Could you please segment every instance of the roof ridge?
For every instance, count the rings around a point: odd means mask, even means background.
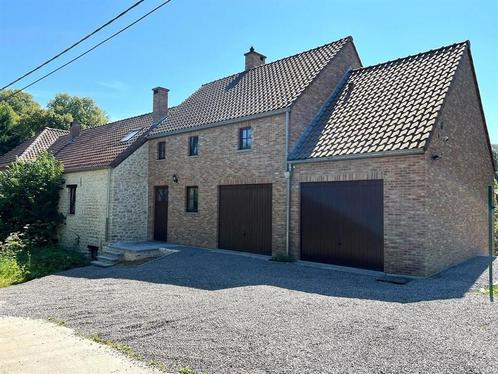
[[[250,71],[265,67],[276,63],[282,61],[307,53],[314,51],[319,49],[336,43],[343,42],[352,41],[353,39],[351,35],[319,46],[303,51],[299,52],[289,56],[284,57],[274,61],[257,66],[250,69],[237,72],[224,77],[219,78],[202,84],[199,89],[194,92],[195,93],[201,88],[205,86],[213,83],[219,81]]]
[[[470,44],[469,40],[465,40],[467,41],[458,42],[448,45],[417,53],[394,59],[371,65],[355,69],[352,70],[353,74],[355,72],[366,70],[388,64],[393,63],[428,54],[443,50],[452,48],[461,45],[465,44],[468,48],[469,42]]]
[[[106,123],[107,124],[97,125],[99,126],[88,127],[84,129],[81,130],[82,132],[94,129],[101,128],[111,125],[115,124],[118,122],[120,122],[136,118],[141,117],[152,114],[152,112],[147,112],[149,113],[146,113],[129,117]]]
[[[69,133],[70,130],[56,128],[48,127],[48,126],[43,129],[54,130],[59,131],[67,133]],[[41,135],[41,132],[40,133]]]

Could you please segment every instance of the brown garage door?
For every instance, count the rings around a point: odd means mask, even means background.
[[[268,255],[271,255],[271,249],[272,233],[271,229],[272,221],[272,188],[271,184],[259,184],[257,185],[231,185],[219,187],[219,248],[230,249]]]
[[[301,183],[301,259],[307,260],[383,271],[383,180],[366,180],[360,181]]]

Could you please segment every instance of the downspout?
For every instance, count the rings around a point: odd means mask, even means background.
[[[489,294],[490,302],[494,302],[494,294],[496,291],[493,282],[493,263],[494,257],[493,253],[494,247],[493,242],[494,230],[494,224],[493,219],[495,206],[494,201],[495,201],[494,196],[494,189],[492,185],[488,187],[488,223],[489,225],[488,230],[489,262]]]
[[[106,215],[105,224],[105,242],[108,242],[109,239],[110,221],[111,199],[112,191],[111,185],[112,181],[112,168],[113,167],[109,168],[108,177],[108,181],[107,186],[108,184],[107,199]]]
[[[291,187],[292,165],[288,162],[289,146],[289,130],[290,108],[285,113],[285,160],[284,173],[286,180],[286,255],[290,258],[290,213],[291,191]]]

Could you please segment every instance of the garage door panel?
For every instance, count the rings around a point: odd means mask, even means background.
[[[218,244],[220,248],[238,250],[262,254],[271,254],[272,189],[270,184],[262,185],[232,185],[219,187],[219,242]]]
[[[301,183],[301,257],[306,260],[323,262],[346,266],[362,267],[371,269],[382,270],[383,266],[383,184],[381,180],[371,180],[367,181]]]

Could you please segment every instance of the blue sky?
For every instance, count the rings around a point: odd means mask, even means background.
[[[498,0],[455,1],[437,0],[428,1],[360,0],[352,1],[278,0],[173,0],[170,4],[116,38],[70,66],[27,90],[43,105],[59,92],[92,97],[114,120],[150,111],[152,102],[152,87],[159,86],[170,88],[170,105],[178,104],[202,84],[239,71],[243,69],[243,54],[252,45],[272,61],[352,34],[364,66],[370,65],[469,39],[492,143],[498,142]],[[0,0],[0,85],[7,83],[75,41],[136,1],[134,0],[60,0],[42,1],[36,0],[14,1]],[[66,61],[163,1],[146,0],[143,4],[93,39],[69,53],[59,63]],[[41,71],[31,78],[42,76]]]

